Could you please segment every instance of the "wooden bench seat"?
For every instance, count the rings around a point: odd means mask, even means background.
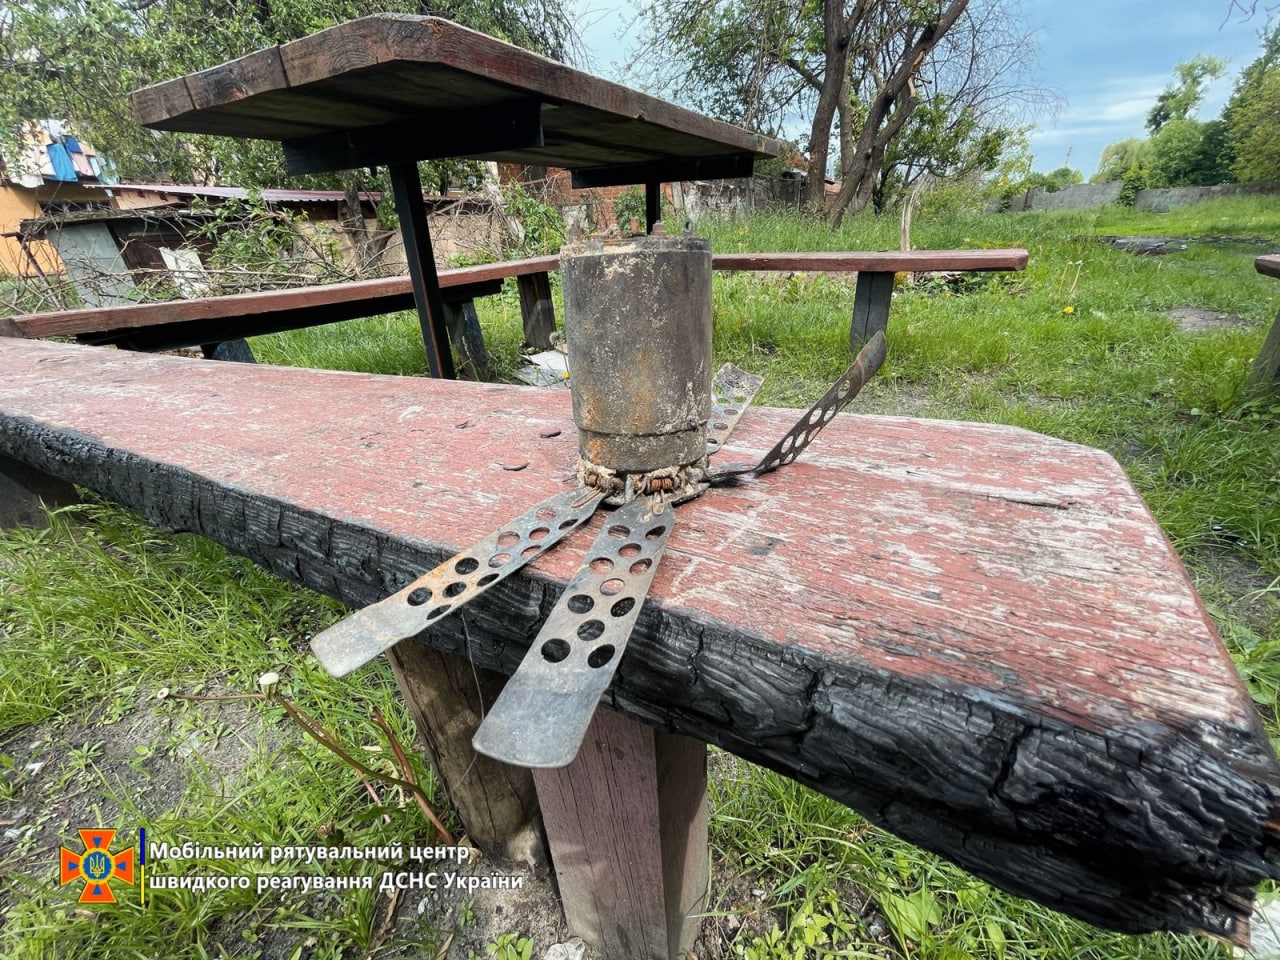
[[[842,414],[789,469],[685,504],[618,677],[604,701],[620,715],[723,748],[789,775],[999,886],[1119,931],[1199,929],[1243,940],[1255,884],[1280,872],[1276,851],[1280,769],[1250,700],[1176,554],[1115,460],[1102,452],[1006,426]],[[98,491],[141,512],[162,529],[200,532],[284,576],[357,606],[376,600],[490,531],[500,519],[563,489],[577,453],[568,392],[225,363],[0,338],[0,454]],[[454,617],[391,652],[403,679],[405,658],[463,651],[482,670],[511,673],[605,517],[467,608],[468,633]],[[725,459],[754,461],[792,424],[795,411],[749,409]],[[465,758],[471,775],[516,778],[520,771]]]
[[[410,278],[391,278],[159,303],[117,306],[15,316],[7,324],[10,334],[32,338],[72,336],[88,344],[112,344],[142,351],[208,344],[414,308]],[[1026,250],[956,250],[948,251],[714,254],[714,269],[729,271],[797,271],[857,273],[850,343],[856,348],[886,326],[894,277],[896,272],[1022,270],[1027,262]],[[468,342],[467,353],[473,357],[483,353],[470,300],[497,292],[504,277],[516,277],[520,285],[526,343],[547,348],[554,322],[546,273],[558,269],[558,257],[549,256],[440,271],[439,277],[454,340]]]

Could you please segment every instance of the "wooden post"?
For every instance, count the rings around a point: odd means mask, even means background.
[[[443,309],[450,340],[454,350],[459,356],[458,369],[463,378],[473,380],[488,380],[490,372],[490,360],[485,345],[473,299],[457,301],[444,300]]]
[[[601,706],[597,712],[577,759],[566,768],[533,771],[569,930],[608,957],[625,957],[637,960],[672,960],[690,947],[697,934],[708,883],[706,744],[683,736],[663,734]]]
[[[434,767],[472,843],[487,854],[497,855],[541,869],[548,863],[532,775],[527,769],[510,766],[476,753],[470,743],[487,707],[495,700],[506,679],[499,673],[474,667],[464,657],[435,650],[417,641],[406,641],[388,652],[389,661]]]
[[[854,305],[851,324],[850,343],[851,351],[855,353],[877,332],[886,331],[895,274],[891,272],[860,271],[857,275]]]
[[[43,507],[54,508],[75,503],[79,500],[73,485],[6,456],[0,455],[0,530],[19,526],[41,528],[47,525]]]
[[[517,279],[523,323],[525,342],[535,349],[544,350],[552,348],[551,335],[555,328],[555,316],[548,273],[543,273],[520,275]]]
[[[447,327],[431,242],[421,183],[416,162],[399,162],[388,166],[405,254],[423,336],[430,375],[436,378],[457,379],[449,347]]]
[[[1280,314],[1278,314],[1265,340],[1262,348],[1254,363],[1249,380],[1251,386],[1280,392]]]

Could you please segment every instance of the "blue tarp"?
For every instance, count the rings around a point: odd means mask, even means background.
[[[76,182],[78,178],[72,159],[66,147],[60,143],[49,143],[46,147],[53,169],[53,176],[45,175],[47,179],[65,182]]]

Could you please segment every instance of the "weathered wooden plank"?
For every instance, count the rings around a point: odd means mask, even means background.
[[[672,960],[674,953],[668,947],[656,756],[653,730],[603,708],[596,713],[577,758],[567,768],[534,770],[533,774],[568,928],[608,957],[625,957],[637,960]]]
[[[1280,391],[1280,313],[1276,318],[1269,330],[1259,354],[1252,367],[1249,381],[1251,386]],[[1255,266],[1258,272],[1268,276],[1280,278],[1280,256],[1272,255],[1259,257],[1255,261]]]
[[[555,329],[554,307],[549,276],[546,272],[524,274],[517,278],[525,343],[537,350],[551,349],[551,336]]]
[[[705,909],[708,883],[707,746],[684,736],[660,733],[602,707],[595,715],[577,759],[567,767],[532,771],[570,933],[583,937],[604,956],[654,960],[672,960],[685,954],[696,938]]]
[[[140,328],[176,325],[164,340],[163,346],[196,344],[202,339],[172,340],[195,335],[176,326],[206,320],[241,319],[247,326],[234,328],[241,337],[413,308],[412,288],[408,276],[389,278],[148,304],[127,305],[22,315],[0,321],[0,333],[30,337],[81,336]],[[1026,250],[956,250],[952,251],[714,254],[713,269],[731,271],[883,272],[887,271],[1020,270],[1026,265]],[[470,267],[441,270],[437,273],[446,298],[458,302],[491,292],[484,284],[510,276],[531,277],[558,269],[558,256],[546,256]],[[230,336],[232,329],[215,325],[200,330],[208,341],[219,330]]]
[[[823,251],[813,252],[720,253],[715,255],[714,266],[717,270],[813,271],[818,272],[895,272],[1023,270],[1029,258],[1025,249],[961,249],[956,250],[933,250],[862,252]]]
[[[402,644],[387,654],[406,704],[424,741],[432,763],[472,843],[485,852],[540,868],[548,866],[539,807],[530,771],[495,761],[471,749],[470,742],[484,715],[501,690],[506,678],[492,671],[475,668],[464,656],[450,655],[421,644]]]
[[[685,506],[607,702],[625,715],[707,741],[797,778],[998,885],[1092,922],[1124,930],[1199,928],[1240,936],[1256,882],[1277,873],[1274,848],[1280,769],[1255,712],[1178,558],[1115,461],[1104,453],[1005,426],[846,415],[837,417],[798,463],[758,481],[711,493]],[[567,487],[577,453],[565,392],[204,362],[0,338],[0,452],[123,501],[165,528],[202,532],[289,578],[359,605],[381,597],[493,529],[495,520]],[[511,673],[604,517],[466,609],[468,632],[449,617],[419,639],[436,649],[466,653],[478,667]],[[795,412],[750,409],[724,458],[756,460],[792,422]]]
[[[277,48],[283,76],[261,69],[249,57],[139,91],[133,98],[135,117],[146,126],[190,132],[289,139],[319,131],[296,130],[291,123],[299,118],[309,124],[329,118],[327,132],[356,131],[372,123],[392,123],[431,110],[488,106],[531,95],[548,104],[569,103],[587,110],[592,121],[564,131],[569,144],[578,129],[586,134],[616,118],[634,121],[648,136],[629,130],[626,141],[616,144],[621,155],[601,158],[601,163],[717,155],[777,155],[779,142],[706,117],[437,18],[396,15],[376,15],[342,24]],[[383,100],[373,107],[362,92],[392,86],[417,95],[407,100]],[[275,134],[260,125],[263,116],[277,117]],[[493,154],[502,159],[513,159],[520,149]],[[443,102],[436,89],[448,87],[449,101]]]
[[[483,334],[473,302],[469,300],[460,303],[443,303],[445,321],[453,351],[456,355],[458,372],[465,378],[471,380],[488,380],[491,372],[491,359],[485,346]]]
[[[407,276],[145,304],[113,306],[24,315],[8,318],[15,335],[33,338],[82,335],[219,320],[258,320],[273,327],[272,332],[413,308],[412,284]],[[457,301],[496,292],[492,285],[506,277],[537,273],[558,268],[558,257],[550,256],[439,271],[438,275],[444,298]],[[213,330],[229,329],[214,325]]]

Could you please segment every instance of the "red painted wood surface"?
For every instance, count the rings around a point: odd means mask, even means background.
[[[371,313],[413,308],[412,290],[407,276],[148,304],[124,305],[12,316],[10,334],[36,338],[128,330],[175,323],[291,311],[299,314],[299,323],[306,310],[322,311],[334,304],[368,300]],[[897,272],[906,271],[1022,270],[1028,258],[1025,250],[941,250],[937,251],[714,254],[713,269],[729,271]],[[520,277],[558,270],[558,256],[543,257],[439,271],[441,286],[446,289],[512,276]]]
[[[1240,939],[1254,883],[1271,873],[1280,770],[1246,692],[1177,556],[1115,460],[1105,453],[1007,426],[842,414],[795,465],[682,506],[647,608],[608,699],[623,713],[714,742],[790,774],[1013,891],[1119,929],[1210,929]],[[12,339],[0,340],[0,452],[106,489],[162,521],[206,531],[252,554],[255,540],[271,539],[275,569],[341,596],[361,577],[377,581],[385,545],[418,544],[434,556],[463,547],[571,482],[577,444],[566,391],[228,364]],[[468,647],[480,665],[511,671],[549,604],[518,591],[563,589],[604,514],[473,614],[503,642]],[[722,460],[756,461],[794,420],[795,411],[749,409]],[[165,519],[175,490],[196,502],[179,519]],[[364,544],[352,531],[365,531],[382,553],[347,555]]]
[[[898,272],[1020,270],[1025,268],[1029,256],[1023,249],[973,249],[969,250],[932,250],[865,252],[820,251],[816,252],[721,253],[714,256],[714,267],[718,270],[749,270],[839,272]]]

